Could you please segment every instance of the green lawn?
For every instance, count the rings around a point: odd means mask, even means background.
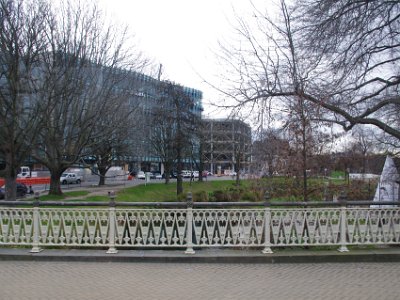
[[[239,187],[234,180],[216,180],[200,182],[183,182],[184,193],[178,197],[176,195],[176,183],[174,182],[167,185],[163,182],[140,185],[119,190],[116,195],[116,201],[123,202],[166,202],[185,201],[188,192],[192,192],[194,202],[224,202],[247,201],[263,201],[266,191],[273,202],[282,201],[303,201],[302,187],[300,183],[292,178],[280,177],[274,177],[265,179],[251,180],[241,180]],[[345,188],[349,200],[368,200],[375,189],[376,183],[352,182],[349,185],[342,180],[327,180],[323,178],[314,178],[309,180],[309,190],[308,201],[322,201],[327,194],[331,197],[340,195],[341,191]],[[109,198],[106,194],[102,195],[91,195],[86,191],[81,191],[77,192],[68,192],[58,198],[51,196],[43,196],[40,200],[61,200],[72,197],[81,199],[83,201],[108,201]]]
[[[194,195],[201,192],[210,193],[216,190],[222,190],[234,187],[235,181],[231,180],[226,181],[208,181],[200,182],[196,181],[191,183],[185,181],[183,184],[184,193],[181,197],[177,198],[176,193],[176,183],[171,183],[167,185],[164,183],[154,183],[146,185],[141,185],[121,190],[117,194],[116,201],[149,202],[164,202],[183,201],[189,191]]]
[[[90,193],[87,191],[69,191],[71,192],[66,192],[62,194],[64,195],[46,195],[40,196],[40,200],[44,201],[48,201],[61,200],[71,197],[78,198],[84,198]]]

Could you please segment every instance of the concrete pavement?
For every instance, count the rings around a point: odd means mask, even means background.
[[[340,253],[335,250],[290,249],[278,250],[272,254],[264,255],[259,250],[233,249],[198,249],[195,255],[186,255],[183,250],[121,250],[116,254],[106,254],[104,250],[78,249],[46,249],[39,253],[31,254],[27,248],[0,248],[0,299],[8,300],[47,299],[194,299],[286,299],[336,299],[367,299],[392,300],[400,298],[400,286],[397,281],[400,276],[400,247],[392,247],[355,249],[347,253]]]
[[[14,261],[0,261],[0,299],[10,300],[35,299],[45,300],[72,299],[184,299],[266,299],[270,300],[313,299],[335,300],[340,299],[369,299],[390,300],[399,299],[400,291],[398,280],[400,273],[400,263],[353,263],[339,264],[335,263],[285,264],[223,264],[157,263],[153,264],[141,263],[63,262]]]

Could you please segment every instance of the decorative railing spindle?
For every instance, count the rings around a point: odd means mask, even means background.
[[[193,201],[192,194],[190,191],[187,196],[187,206],[186,225],[186,235],[187,247],[185,253],[186,254],[195,254],[195,252],[193,248],[192,231],[193,221]]]
[[[266,192],[264,196],[264,201],[265,199],[264,205],[265,209],[264,210],[264,243],[265,245],[263,251],[262,249],[262,253],[267,254],[272,254],[273,252],[271,248],[271,242],[270,238],[271,232],[271,225],[270,227],[271,221],[271,217],[270,200],[270,196],[268,192]]]
[[[39,247],[40,225],[40,219],[39,204],[40,206],[39,198],[39,194],[40,193],[36,192],[34,198],[35,196],[35,200],[33,203],[33,218],[32,222],[33,228],[33,232],[32,249],[29,251],[32,253],[38,253],[42,251],[43,250]]]
[[[346,225],[347,219],[347,215],[346,211],[347,211],[346,205],[347,207],[346,198],[347,198],[344,191],[342,191],[342,193],[339,198],[340,204],[341,204],[340,211],[340,246],[338,250],[340,252],[347,252],[349,251],[347,247],[347,240],[346,238],[347,234]]]
[[[116,241],[115,232],[116,221],[115,212],[115,205],[116,207],[115,200],[115,193],[116,192],[112,191],[109,194],[110,197],[109,208],[109,248],[106,253],[109,254],[114,254],[118,253],[118,251],[115,246],[115,239]]]

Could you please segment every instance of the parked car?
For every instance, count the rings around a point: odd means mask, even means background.
[[[80,184],[82,179],[81,176],[80,176],[75,173],[63,173],[60,178],[61,185],[62,184],[74,184],[72,183]]]
[[[181,174],[182,178],[191,178],[192,174],[192,172],[187,170],[183,170]]]
[[[154,173],[154,178],[160,180],[163,178],[161,174],[157,172],[158,173]]]
[[[26,185],[22,183],[17,182],[16,185],[16,196],[19,197],[23,197],[28,193],[28,189]],[[0,186],[0,199],[4,199],[5,197],[5,187],[4,184],[1,188]]]
[[[137,179],[140,179],[145,180],[146,176],[145,178],[145,173],[143,171],[139,171],[137,174]]]
[[[175,172],[171,172],[169,177],[170,179],[177,178],[177,173]],[[162,175],[163,180],[166,176],[165,171]]]

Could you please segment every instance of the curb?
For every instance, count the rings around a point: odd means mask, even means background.
[[[134,263],[243,263],[247,264],[252,263],[263,264],[286,263],[320,263],[381,262],[400,262],[400,250],[391,248],[387,249],[361,250],[356,250],[345,253],[340,253],[335,250],[321,251],[290,251],[284,251],[271,254],[262,254],[261,251],[251,250],[211,250],[207,249],[197,250],[195,254],[184,254],[183,250],[179,251],[173,250],[121,250],[116,254],[106,254],[106,250],[74,249],[69,250],[47,249],[39,253],[30,253],[29,249],[17,248],[4,248],[0,250],[0,261],[37,261],[81,262],[112,262],[125,263],[129,262]]]

